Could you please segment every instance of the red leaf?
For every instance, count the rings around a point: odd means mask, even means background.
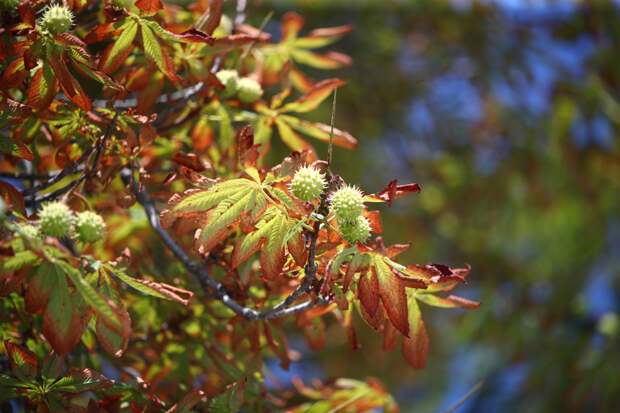
[[[59,80],[61,88],[67,97],[81,109],[85,111],[90,111],[91,107],[90,100],[84,92],[79,83],[69,72],[66,65],[60,62],[59,58],[52,55],[49,60],[49,62]]]
[[[300,231],[295,235],[290,238],[287,243],[288,248],[290,253],[293,257],[297,265],[303,267],[307,259],[308,251],[305,247],[305,240],[302,232]]]
[[[75,391],[76,394],[84,391],[92,391],[109,387],[113,385],[114,381],[109,379],[102,374],[89,368],[70,367],[68,371],[68,376],[73,377],[80,380],[81,384]],[[63,390],[63,392],[70,392],[72,391]]]
[[[69,353],[79,341],[83,332],[87,325],[91,314],[88,307],[77,308],[78,302],[83,301],[77,292],[69,294],[64,274],[60,274],[56,281],[63,280],[52,291],[46,308],[43,315],[43,334],[57,354],[62,355]]]
[[[26,24],[31,27],[35,27],[36,23],[35,22],[35,12],[32,6],[31,1],[21,1],[18,7],[21,19]]]
[[[139,0],[135,2],[135,6],[139,8],[142,14],[149,16],[155,14],[164,7],[163,6],[160,0]]]
[[[411,295],[407,298],[408,320],[411,334],[409,338],[404,338],[402,345],[402,351],[405,359],[414,369],[423,369],[425,365],[429,341],[424,322],[422,319],[420,310],[415,297]]]
[[[340,37],[350,32],[355,28],[351,25],[341,25],[343,26],[338,26],[326,28],[320,28],[312,30],[305,38],[313,38],[336,37]]]
[[[209,33],[193,28],[179,34],[173,33],[171,34],[175,37],[188,42],[201,43],[206,43],[212,46],[216,40],[216,39],[212,37]]]
[[[197,155],[193,153],[188,153],[178,152],[172,159],[172,161],[179,164],[184,166],[197,172],[201,172],[209,169],[207,163]]]
[[[296,37],[305,23],[305,18],[302,16],[294,12],[287,12],[282,18],[281,31],[284,39],[282,40],[284,41],[289,38]]]
[[[420,185],[415,183],[403,185],[397,185],[397,180],[393,180],[389,182],[386,188],[379,193],[380,194],[369,195],[365,197],[365,200],[370,201],[383,201],[388,202],[390,206],[393,200],[407,195],[412,192],[417,192],[421,190]]]
[[[28,73],[25,69],[24,61],[24,57],[19,57],[11,62],[8,66],[4,72],[0,81],[0,88],[5,90],[16,87],[21,84],[26,77]]]
[[[375,255],[373,258],[374,264],[371,268],[377,279],[381,300],[389,318],[393,324],[395,328],[399,330],[404,336],[409,336],[409,324],[407,320],[407,309],[405,289],[404,285],[400,279],[396,277],[381,255]]]
[[[151,76],[149,76],[148,81],[140,91],[138,96],[138,100],[136,108],[136,111],[141,114],[151,114],[151,108],[155,103],[157,99],[161,94],[164,84],[164,78],[160,72],[153,74],[151,71]]]
[[[384,325],[383,336],[382,347],[383,351],[391,351],[395,347],[398,336],[397,331],[391,322],[386,322]]]
[[[32,377],[36,377],[38,366],[38,361],[36,356],[32,351],[13,343],[6,339],[4,343],[13,371],[18,370]]]
[[[53,37],[59,43],[65,46],[78,46],[81,48],[85,49],[87,46],[85,42],[73,35],[69,33],[64,32],[58,34]]]
[[[28,85],[28,102],[35,108],[40,109],[44,109],[48,107],[54,98],[58,91],[58,82],[48,65],[46,65],[38,69]]]
[[[404,338],[402,345],[402,352],[405,359],[414,369],[420,370],[425,368],[426,357],[427,357],[429,341],[425,325],[422,319],[420,317],[417,327],[415,328],[411,338]]]
[[[358,285],[358,297],[363,307],[371,317],[376,314],[379,304],[379,300],[378,283],[376,275],[372,272],[369,272],[360,277]]]
[[[213,0],[210,2],[209,11],[208,9],[209,14],[207,20],[205,24],[205,31],[210,35],[213,33],[220,23],[221,17],[222,12],[221,7],[222,0]]]
[[[370,225],[372,233],[378,234],[382,234],[383,233],[383,229],[381,221],[380,212],[378,211],[372,211],[364,210],[363,215],[367,218],[370,223]]]
[[[115,357],[121,357],[124,353],[126,351],[131,333],[131,320],[129,314],[125,308],[117,308],[116,313],[118,318],[121,322],[122,328],[122,334],[119,334],[106,326],[100,317],[97,317],[95,329],[97,338],[106,352],[107,352]]]
[[[8,206],[16,210],[25,216],[26,212],[24,201],[22,194],[12,185],[5,181],[0,180],[0,195]]]
[[[84,40],[88,44],[99,42],[113,38],[118,32],[117,26],[113,23],[106,23],[97,26],[87,34]]]
[[[384,312],[382,308],[379,308],[372,317],[367,311],[363,305],[359,306],[362,317],[365,321],[374,329],[378,331],[381,327],[381,326],[384,321]]]

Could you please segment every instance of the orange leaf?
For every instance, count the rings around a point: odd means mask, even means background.
[[[404,338],[402,345],[402,352],[405,359],[414,369],[424,369],[428,351],[429,341],[425,325],[422,319],[418,306],[414,297],[410,296],[408,299],[408,306],[410,330],[411,330],[410,338]]]
[[[6,181],[0,180],[0,195],[8,206],[16,210],[22,214],[22,215],[26,215],[26,211],[23,197],[21,193],[12,185]]]
[[[147,15],[148,16],[153,15],[163,8],[163,6],[160,0],[139,0],[135,2],[135,6],[139,8],[143,15]]]
[[[59,58],[52,55],[49,60],[49,62],[58,78],[61,87],[66,96],[81,109],[89,112],[91,108],[90,100],[84,92],[79,83],[69,72],[66,65],[60,62]]]

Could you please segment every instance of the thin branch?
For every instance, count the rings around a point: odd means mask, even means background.
[[[28,196],[44,190],[49,187],[55,184],[61,180],[66,176],[74,174],[78,172],[80,167],[90,156],[94,150],[96,146],[92,146],[92,147],[85,151],[80,158],[69,165],[62,170],[57,173],[53,174],[49,179],[33,187],[25,189],[22,193],[24,196]]]
[[[230,297],[224,285],[211,277],[205,267],[192,260],[161,225],[159,219],[159,214],[155,207],[154,202],[145,189],[140,190],[137,182],[132,179],[131,173],[127,168],[120,172],[124,182],[130,184],[138,202],[142,205],[151,226],[166,246],[185,267],[190,274],[209,296],[216,298],[237,314],[250,321],[264,319],[273,319],[292,315],[306,310],[316,305],[321,305],[330,302],[326,297],[320,297],[315,301],[309,300],[292,307],[290,306],[301,293],[296,294],[294,298],[287,297],[286,303],[282,303],[275,307],[259,311],[243,306]],[[314,251],[316,247],[316,237],[314,237],[307,266],[308,272],[302,284],[307,293],[315,277],[317,267],[314,261]]]
[[[47,174],[37,174],[26,172],[21,173],[19,172],[12,173],[8,172],[0,172],[0,178],[6,178],[18,180],[47,180],[51,179],[56,175],[63,171],[58,171],[53,173]]]
[[[50,193],[40,197],[25,200],[25,205],[36,208],[40,204],[47,201],[54,200],[63,195],[70,192],[83,182],[84,180],[92,178],[96,173],[98,163],[108,138],[110,137],[115,127],[119,112],[118,108],[114,117],[108,127],[104,136],[100,139],[99,143],[88,150],[75,162],[63,170],[51,180],[36,187],[27,189],[22,192],[27,195],[27,191],[41,187],[44,189],[57,182],[63,177],[73,173],[79,169],[80,165],[89,158],[94,150],[96,150],[94,159],[89,170],[85,170],[83,174],[78,178],[64,186]],[[41,189],[36,189],[38,190],[31,193],[34,194]]]
[[[484,381],[480,381],[466,394],[453,405],[447,409],[442,412],[443,413],[451,413],[454,411],[464,403],[472,396],[482,387]]]
[[[332,163],[333,141],[333,138],[335,118],[336,105],[337,93],[337,88],[335,88],[333,94],[332,110],[331,117],[331,126],[329,143],[328,150],[328,158],[327,160],[328,168],[330,168]]]

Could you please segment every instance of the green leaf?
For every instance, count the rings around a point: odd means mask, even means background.
[[[51,282],[54,286],[50,294],[45,311],[43,315],[43,333],[50,343],[55,352],[62,355],[70,352],[79,339],[81,332],[77,333],[79,322],[69,290],[66,278],[62,270],[57,267],[55,270],[48,273]]]
[[[138,29],[138,24],[133,20],[129,20],[119,27],[120,33],[114,44],[105,51],[98,67],[105,72],[110,74],[117,70],[122,64],[130,53],[132,45]]]
[[[25,251],[21,251],[16,253],[12,257],[4,258],[0,266],[0,274],[5,273],[11,273],[29,265],[36,263],[39,259],[39,257],[31,251],[27,250]]]
[[[239,392],[239,386],[236,382],[223,393],[215,397],[211,402],[210,407],[210,411],[213,413],[221,413],[238,412],[241,406],[241,402]],[[241,394],[243,391],[241,389]]]
[[[140,26],[144,49],[146,55],[154,61],[157,66],[165,73],[164,66],[163,55],[161,47],[155,36],[149,26],[141,22]]]
[[[277,117],[275,121],[280,137],[284,143],[292,149],[300,152],[306,150],[314,151],[311,145],[297,134],[291,128],[287,123]]]
[[[131,277],[120,270],[108,264],[104,264],[104,268],[130,286],[143,293],[152,296],[179,302],[186,306],[189,302],[189,299],[193,296],[192,292],[174,287],[164,283],[160,283],[141,279],[136,279]],[[182,298],[181,295],[189,296],[189,298]]]
[[[66,263],[59,261],[59,262],[77,290],[102,322],[112,330],[120,334],[123,330],[122,323],[118,314],[118,310],[110,300],[107,300],[92,287],[82,276],[80,272]]]

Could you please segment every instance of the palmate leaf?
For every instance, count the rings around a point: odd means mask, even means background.
[[[36,71],[28,86],[28,101],[30,105],[38,109],[43,109],[47,108],[58,91],[58,81],[54,75],[49,65],[44,65]]]
[[[82,334],[87,325],[90,318],[90,311],[81,298],[80,295],[70,291],[64,271],[53,263],[48,273],[43,275],[52,278],[51,282],[54,286],[49,296],[45,310],[43,314],[43,333],[56,353],[62,355],[69,353],[79,341]]]
[[[374,329],[382,332],[385,351],[392,349],[396,341],[395,330],[403,335],[402,349],[405,360],[416,369],[424,368],[429,341],[424,323],[421,317],[418,301],[432,306],[448,308],[455,307],[474,309],[479,307],[479,303],[451,295],[442,298],[434,293],[452,290],[457,283],[463,283],[470,267],[453,269],[447,266],[439,264],[403,266],[392,259],[407,249],[409,244],[386,247],[379,243],[377,250],[358,251],[340,260],[335,260],[330,272],[336,274],[333,267],[348,264],[344,277],[343,286],[344,292],[348,289],[356,274],[360,273],[357,285],[358,309],[363,319]],[[383,329],[384,317],[388,320]]]
[[[295,250],[299,242],[304,242],[301,238],[301,231],[297,231],[287,240],[286,238],[289,232],[296,226],[297,222],[279,209],[275,207],[270,207],[262,216],[256,226],[256,230],[248,234],[237,242],[234,248],[232,258],[233,269],[246,260],[262,247],[260,258],[260,262],[266,278],[271,279],[275,279],[280,273],[285,262],[285,252],[284,248],[287,243],[290,250]],[[298,264],[303,266],[303,261],[300,262],[300,258],[297,254],[293,254]],[[301,259],[302,261],[304,256],[302,253]]]
[[[120,67],[131,51],[132,46],[138,30],[138,23],[133,20],[127,20],[115,30],[120,31],[120,34],[114,43],[105,49],[99,62],[99,69],[110,75]]]
[[[297,13],[289,12],[283,16],[281,26],[282,38],[279,44],[270,44],[262,46],[261,51],[265,56],[265,77],[268,84],[277,82],[278,76],[285,64],[290,61],[321,69],[333,69],[352,65],[351,57],[343,54],[331,51],[325,54],[319,54],[309,50],[324,47],[336,41],[352,30],[353,26],[345,26],[317,29],[312,31],[305,37],[298,36],[305,23],[305,19]],[[298,82],[300,76],[292,76],[299,71],[290,71],[290,78],[295,87],[302,91],[306,91],[307,82]]]
[[[342,80],[334,78],[317,83],[302,96],[294,101],[283,104],[284,99],[290,94],[290,88],[286,88],[273,98],[269,107],[262,101],[256,104],[255,109],[260,115],[255,125],[256,133],[255,142],[265,144],[271,136],[271,129],[276,126],[282,140],[292,149],[296,151],[310,150],[315,158],[314,150],[310,144],[297,133],[298,132],[310,137],[326,142],[330,140],[331,127],[322,123],[306,121],[291,115],[291,113],[306,113],[315,109],[337,88],[345,84]],[[333,144],[353,150],[357,144],[357,139],[345,131],[334,128],[334,135]]]
[[[265,182],[275,182],[271,173],[269,181],[262,182],[257,170],[249,167],[245,172],[253,179],[242,178],[219,182],[206,189],[189,191],[184,196],[174,195],[169,202],[170,208],[162,212],[162,225],[167,228],[171,226],[181,219],[192,219],[203,223],[195,234],[195,248],[202,253],[208,252],[228,236],[230,225],[237,224],[247,234],[236,242],[232,258],[233,268],[246,260],[262,247],[260,262],[266,278],[273,279],[280,273],[285,261],[285,248],[287,244],[296,262],[301,265],[305,259],[300,227],[292,234],[288,234],[299,222],[290,217],[288,211],[296,211],[297,207],[291,197],[283,190]]]
[[[256,219],[266,209],[268,198],[259,182],[243,178],[220,182],[205,190],[189,192],[185,197],[173,196],[170,201],[171,209],[162,212],[162,223],[165,227],[169,226],[178,218],[204,215],[205,225],[195,232],[195,247],[202,252],[206,253],[223,240],[227,235],[228,226],[238,222],[243,217],[250,222]]]
[[[141,21],[140,24],[140,29],[144,50],[146,54],[156,65],[171,81],[175,82],[181,79],[176,75],[174,66],[171,59],[162,47],[149,25]]]

